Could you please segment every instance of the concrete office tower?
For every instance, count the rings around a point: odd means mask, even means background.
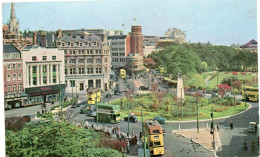
[[[131,45],[130,48],[130,53],[135,54],[140,54],[138,55],[143,56],[143,42],[142,27],[140,26],[132,26],[131,32],[130,45]]]
[[[177,100],[180,101],[182,99],[183,102],[185,99],[184,92],[183,83],[183,79],[181,78],[183,78],[181,73],[178,73],[177,76]]]

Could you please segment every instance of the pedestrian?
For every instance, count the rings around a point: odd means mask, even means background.
[[[231,120],[230,123],[230,129],[233,130],[233,124]]]
[[[257,125],[254,126],[255,132],[257,132]]]
[[[139,140],[142,140],[142,132],[140,132],[139,136]]]
[[[246,139],[244,139],[243,148],[244,151],[247,151],[248,147],[247,148],[247,143]]]
[[[219,131],[219,123],[217,123],[217,131]]]

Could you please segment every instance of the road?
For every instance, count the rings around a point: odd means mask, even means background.
[[[223,119],[215,120],[215,122],[219,124],[220,129],[219,134],[222,147],[217,151],[217,156],[224,157],[241,156],[258,156],[257,151],[251,151],[251,145],[252,141],[257,139],[256,133],[247,133],[248,124],[252,121],[259,123],[258,115],[259,105],[260,104],[251,102],[252,108],[241,114],[227,118]],[[186,156],[198,156],[203,157],[214,156],[214,152],[209,151],[206,149],[178,135],[172,134],[172,130],[183,129],[189,129],[198,127],[196,121],[190,122],[178,122],[162,124],[162,127],[166,130],[166,135],[164,136],[165,148],[167,152],[173,156],[179,157]],[[11,110],[5,112],[5,116],[22,115],[30,114],[34,114],[41,109],[41,105],[24,108],[20,108]],[[95,123],[94,118],[90,117],[85,114],[79,114],[81,106],[77,108],[69,108],[68,111],[72,111],[75,116],[73,119],[76,123],[80,123],[82,120],[91,123]],[[130,135],[134,131],[137,135],[141,130],[141,125],[140,121],[137,123],[130,123]],[[126,133],[128,130],[127,122],[122,121],[117,124],[111,124],[99,123],[99,125],[103,125],[105,126],[110,125],[115,125],[120,127],[122,131]],[[210,125],[210,121],[199,121],[199,128],[205,128]],[[82,102],[86,101],[86,93],[79,93],[79,101]],[[247,141],[249,150],[244,152],[242,149],[244,139],[248,140]],[[123,80],[119,80],[120,87],[121,91],[124,91],[126,86]],[[111,101],[125,96],[125,92],[123,92],[121,96],[116,96],[114,94],[110,100]],[[134,87],[133,78],[128,80],[129,87]],[[140,80],[144,86],[148,85],[147,79],[141,79]],[[234,125],[234,130],[230,130],[229,125],[230,121],[232,121]],[[169,90],[161,85],[159,85],[160,90],[163,91]],[[46,109],[48,109],[53,105],[48,104]],[[67,93],[67,96],[71,96],[71,93]],[[158,82],[158,78],[153,82]],[[150,88],[151,86],[151,79],[150,81]],[[135,87],[135,93],[137,90]],[[169,92],[175,92],[174,90]]]

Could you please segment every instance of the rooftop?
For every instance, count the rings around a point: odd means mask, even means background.
[[[20,53],[19,49],[17,49],[14,45],[10,44],[4,44],[3,47],[3,52],[6,53]]]
[[[57,41],[68,42],[93,42],[100,41],[101,43],[101,39],[97,36],[91,35],[93,36],[65,36],[57,40]]]

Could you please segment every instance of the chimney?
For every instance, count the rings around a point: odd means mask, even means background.
[[[60,39],[63,35],[61,29],[59,29],[58,32],[58,37],[56,38]]]
[[[40,42],[42,47],[46,47],[47,46],[46,33],[47,32],[41,32],[41,37]]]
[[[33,45],[36,45],[37,43],[36,44],[38,31],[35,31],[33,35]]]

